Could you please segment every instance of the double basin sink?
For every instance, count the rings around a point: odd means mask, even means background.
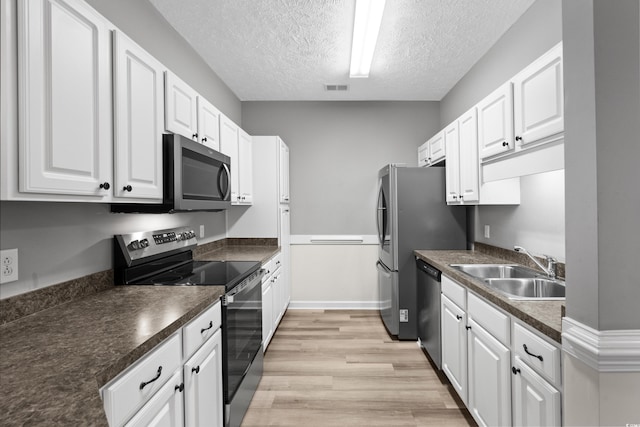
[[[565,298],[565,286],[564,282],[546,277],[534,270],[518,265],[488,264],[450,264],[451,267],[475,278],[483,280],[488,287],[497,291],[510,299],[517,300],[553,300]]]

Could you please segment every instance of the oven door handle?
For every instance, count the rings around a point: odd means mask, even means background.
[[[254,287],[258,284],[261,284],[261,279],[264,274],[265,270],[261,268],[255,273],[253,278],[242,283],[238,285],[228,292],[222,297],[222,305],[226,306],[234,301],[234,296],[246,290]]]

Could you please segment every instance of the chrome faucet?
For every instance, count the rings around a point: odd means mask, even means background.
[[[517,252],[526,254],[530,258],[534,261],[537,266],[545,272],[550,279],[555,279],[557,274],[557,260],[552,257],[545,255],[544,256],[547,263],[547,267],[546,268],[534,257],[524,248],[520,246],[514,246],[514,250]]]

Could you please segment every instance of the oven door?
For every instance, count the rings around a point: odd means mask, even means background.
[[[234,397],[243,379],[249,370],[256,354],[261,351],[262,335],[262,301],[261,280],[264,270],[260,270],[225,294],[223,298],[223,371],[225,403],[229,403]]]

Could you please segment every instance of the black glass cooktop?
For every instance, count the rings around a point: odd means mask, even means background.
[[[225,286],[227,292],[247,277],[260,268],[260,263],[252,261],[191,261],[159,274],[141,280],[134,284],[166,285],[185,286],[194,285]]]

